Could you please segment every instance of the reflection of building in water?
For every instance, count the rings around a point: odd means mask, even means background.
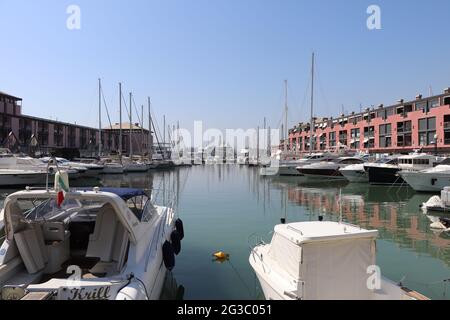
[[[389,197],[383,195],[383,191],[377,190],[380,196],[378,202],[367,201],[364,196],[358,195],[347,195],[343,193],[342,198],[342,214],[344,221],[359,225],[365,228],[372,229],[379,229],[380,239],[390,240],[402,246],[409,247],[420,253],[430,254],[431,256],[443,259],[446,263],[450,263],[450,240],[444,236],[432,233],[429,227],[429,221],[419,210],[419,202],[410,206],[418,209],[415,212],[408,209],[404,202],[396,201],[388,202]],[[291,188],[288,188],[288,197],[290,202],[309,208],[314,213],[321,214],[326,213],[335,216],[339,215],[340,210],[339,203],[339,189]],[[409,201],[421,200],[413,197]],[[389,190],[384,189],[384,193],[389,193]]]

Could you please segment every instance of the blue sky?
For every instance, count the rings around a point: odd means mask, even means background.
[[[180,120],[183,127],[191,128],[194,120],[203,120],[206,127],[227,128],[249,128],[261,124],[265,115],[272,127],[278,126],[282,117],[284,78],[289,80],[290,124],[309,119],[308,93],[311,51],[317,54],[316,116],[338,115],[342,111],[359,111],[359,105],[389,104],[401,98],[411,99],[418,93],[428,94],[430,84],[435,94],[450,85],[450,50],[448,14],[450,10],[450,2],[445,0],[423,1],[386,1],[344,0],[340,1],[262,0],[178,0],[145,1],[81,0],[62,1],[46,0],[0,0],[0,36],[2,43],[0,54],[0,90],[23,97],[24,113],[96,126],[97,108],[97,78],[101,76],[113,123],[118,121],[117,82],[123,82],[125,94],[132,90],[138,105],[146,103],[146,97],[151,95],[158,122],[165,113],[170,124]],[[382,30],[369,31],[366,26],[367,7],[372,4],[380,5],[382,15]],[[81,30],[71,31],[66,28],[66,8],[73,3],[81,7]]]

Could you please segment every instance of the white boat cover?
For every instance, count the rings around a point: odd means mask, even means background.
[[[333,300],[337,299],[344,300],[363,300],[371,298],[372,293],[367,286],[367,281],[370,275],[367,272],[369,266],[375,265],[375,241],[372,239],[358,239],[334,241],[330,242],[314,242],[303,245],[303,263],[301,267],[300,279],[305,279],[303,297],[303,299],[310,300],[315,300],[319,299],[328,300]]]

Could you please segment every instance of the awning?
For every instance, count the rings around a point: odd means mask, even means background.
[[[327,128],[327,123],[324,123],[323,126],[324,129]]]
[[[365,138],[364,141],[364,143],[367,143],[369,140],[369,138]]]
[[[351,139],[350,142],[352,144],[353,144],[357,141],[355,139]]]

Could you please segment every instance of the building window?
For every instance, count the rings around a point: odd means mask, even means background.
[[[360,129],[352,129],[351,132],[351,137],[350,146],[352,149],[356,149],[356,150],[360,149]]]
[[[344,145],[346,146],[348,145],[347,138],[347,134],[348,136],[347,130],[344,130],[339,132],[339,141],[340,145]]]
[[[374,142],[375,142],[374,136],[375,138],[375,133],[374,126],[364,127],[364,147],[365,149],[374,148],[375,146]]]
[[[439,98],[434,98],[436,99],[432,99],[428,101],[429,109],[435,108],[440,106]]]
[[[38,143],[42,146],[46,146],[48,145],[49,131],[49,127],[48,123],[44,122],[39,122],[38,125]]]
[[[397,125],[397,146],[400,147],[405,147],[412,146],[412,122],[410,121],[405,121],[403,122],[398,122]]]
[[[298,150],[301,151],[303,150],[303,139],[304,138],[300,137],[298,139]]]
[[[331,147],[335,147],[336,145],[336,132],[330,132],[329,135],[329,146]]]
[[[19,141],[21,145],[25,145],[27,142],[31,137],[32,133],[31,124],[31,120],[29,120],[21,118],[19,121]]]
[[[326,148],[326,136],[323,132],[320,136],[319,142],[320,144],[320,150],[325,150]]]
[[[0,115],[0,143],[4,143],[12,129],[11,128],[11,117],[4,115]]]
[[[434,117],[429,117],[431,118],[427,118],[419,119],[419,129],[418,138],[419,144],[420,146],[424,146],[431,145],[435,143],[435,139],[434,137],[436,133],[436,118]]]
[[[392,146],[392,145],[391,128],[392,130],[391,124],[385,124],[379,126],[379,147],[382,148],[388,148]]]

